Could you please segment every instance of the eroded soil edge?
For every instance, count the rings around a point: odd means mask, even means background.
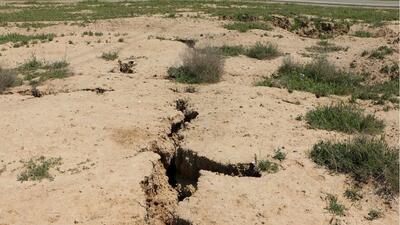
[[[174,147],[172,150],[161,147],[154,141],[146,151],[152,151],[160,156],[160,160],[153,164],[152,174],[144,179],[141,184],[146,196],[146,208],[147,214],[145,219],[148,224],[172,224],[176,225],[183,224],[191,224],[191,222],[178,217],[175,213],[179,202],[190,196],[196,191],[198,179],[200,176],[200,169],[232,176],[237,176],[260,177],[261,173],[257,169],[254,163],[248,163],[226,164],[199,155],[195,152],[189,149],[181,147],[181,143],[184,137],[180,133],[181,130],[186,128],[192,121],[198,117],[199,113],[189,107],[188,101],[183,99],[177,99],[175,108],[183,114],[183,119],[172,123],[168,135],[168,139],[172,142]]]

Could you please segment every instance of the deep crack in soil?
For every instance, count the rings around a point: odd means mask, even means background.
[[[175,211],[179,202],[192,195],[197,189],[197,183],[200,176],[200,170],[206,170],[231,176],[261,177],[261,173],[256,167],[254,163],[248,163],[226,164],[209,159],[204,156],[200,156],[195,152],[189,149],[182,148],[181,143],[184,137],[178,133],[186,127],[194,119],[200,114],[189,107],[188,101],[183,99],[179,99],[175,102],[177,111],[182,112],[184,116],[182,120],[172,123],[168,137],[173,142],[174,148],[170,151],[159,146],[156,142],[152,142],[148,151],[152,151],[160,156],[160,160],[153,164],[153,170],[151,175],[145,178],[141,185],[146,195],[146,207],[147,213],[146,220],[148,224],[182,224],[184,225],[191,224],[190,222],[176,216]]]

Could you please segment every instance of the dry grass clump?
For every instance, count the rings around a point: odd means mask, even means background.
[[[219,81],[223,71],[224,61],[218,50],[215,49],[215,48],[209,47],[198,49],[188,49],[181,58],[183,62],[181,66],[177,67],[173,67],[169,68],[168,72],[169,78],[174,78],[177,82],[188,83],[214,83]]]

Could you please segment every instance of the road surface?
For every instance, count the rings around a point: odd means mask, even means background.
[[[389,1],[369,0],[269,0],[272,2],[277,2],[298,3],[306,4],[327,5],[333,5],[352,6],[369,7],[390,8],[399,8],[399,1]]]

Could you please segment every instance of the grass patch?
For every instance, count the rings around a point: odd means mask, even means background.
[[[274,155],[273,158],[277,160],[282,161],[285,159],[286,159],[286,155],[287,155],[286,153],[282,151],[283,150],[279,148],[274,151]]]
[[[330,18],[336,20],[343,20],[347,19],[355,21],[362,21],[370,23],[379,23],[385,21],[391,21],[398,20],[399,16],[398,10],[394,9],[380,9],[345,7],[330,7],[306,5],[270,3],[266,4],[261,4],[258,2],[241,2],[201,0],[197,1],[189,0],[178,1],[168,0],[166,1],[156,0],[154,1],[131,1],[117,2],[95,1],[84,1],[73,4],[53,4],[49,3],[31,4],[7,4],[7,8],[11,12],[0,14],[0,21],[7,22],[48,21],[86,21],[104,19],[132,17],[140,15],[163,14],[175,14],[184,8],[187,11],[201,11],[207,14],[243,21],[251,21],[258,18],[269,19],[271,14],[277,14],[285,16],[302,15],[308,15],[318,17]],[[79,13],[88,9],[92,13]]]
[[[240,32],[246,32],[249,30],[255,29],[266,30],[270,30],[272,29],[271,26],[265,23],[261,22],[235,22],[233,23],[224,25],[224,29],[225,28],[229,30],[237,30]]]
[[[398,77],[392,77],[391,79],[381,83],[378,83],[369,85],[365,85],[355,89],[352,95],[352,99],[373,100],[375,104],[383,104],[386,102],[384,101],[389,101],[393,103],[398,103],[398,99],[399,93],[400,92],[399,87],[400,83]]]
[[[383,214],[380,210],[376,209],[370,209],[369,213],[368,211],[368,216],[365,217],[366,219],[370,221],[378,219],[382,217],[383,215]]]
[[[40,40],[44,41],[48,40],[49,41],[54,39],[55,35],[56,34],[46,34],[28,35],[24,35],[16,33],[8,33],[10,34],[0,35],[0,44],[2,44],[10,42],[17,43],[17,42],[26,43],[26,45],[29,41],[34,40]]]
[[[276,173],[279,169],[278,164],[270,161],[268,159],[264,159],[256,162],[256,166],[259,171],[270,173]]]
[[[257,83],[256,85],[273,87],[286,88],[291,92],[293,90],[297,90],[310,92],[316,94],[317,97],[321,96],[336,95],[352,95],[352,102],[357,99],[368,100],[373,100],[378,104],[383,104],[386,100],[395,103],[399,102],[395,96],[399,96],[399,79],[393,76],[393,78],[382,83],[366,84],[363,83],[365,78],[358,74],[354,74],[337,68],[334,64],[330,63],[326,58],[319,58],[315,59],[311,62],[304,65],[294,62],[289,58],[285,58],[283,63],[280,67],[277,72],[272,75]]]
[[[4,69],[0,68],[0,94],[4,92],[6,89],[17,85],[21,83],[20,82],[15,71],[15,70]]]
[[[32,28],[36,29],[38,28],[42,28],[55,25],[54,23],[18,23],[17,22],[16,27],[21,28],[32,29]]]
[[[68,68],[69,63],[64,60],[57,61],[51,62],[46,62],[39,60],[34,56],[33,56],[17,69],[24,75],[24,79],[30,81],[30,85],[37,85],[49,79],[59,79],[67,77],[72,74]]]
[[[31,180],[32,181],[39,181],[43,179],[47,179],[52,180],[55,178],[49,173],[50,169],[55,167],[56,166],[61,165],[61,158],[52,158],[46,159],[46,157],[42,156],[36,159],[32,159],[27,162],[24,163],[25,170],[21,173],[18,175],[17,180],[22,182]]]
[[[114,52],[103,52],[101,56],[101,58],[107,61],[112,61],[118,58],[118,52],[112,51]]]
[[[307,64],[303,65],[293,62],[290,58],[286,58],[275,75],[274,73],[271,78],[267,78],[263,81],[262,81],[257,84],[261,86],[280,87],[285,87],[291,90],[298,90],[311,92],[319,96],[325,96],[333,94],[339,95],[343,95],[352,93],[354,89],[360,86],[363,78],[360,76],[346,72],[337,68],[336,66],[329,62],[324,58],[318,58]]]
[[[364,38],[369,38],[373,37],[373,34],[371,32],[365,31],[356,31],[354,34],[354,36]]]
[[[391,64],[393,65],[386,65],[382,66],[382,68],[380,70],[381,73],[383,73],[391,75],[393,74],[394,75],[398,75],[399,73],[399,64],[395,62],[393,63]]]
[[[364,115],[364,112],[360,109],[350,105],[340,104],[335,105],[327,106],[322,106],[310,111],[306,114],[305,118],[310,127],[313,128],[322,129],[332,131],[338,131],[346,133],[355,133],[355,132],[371,134],[381,133],[385,126],[383,121],[378,119],[373,115]]]
[[[398,194],[399,186],[399,159],[398,150],[392,149],[382,140],[371,139],[364,137],[359,137],[343,142],[334,143],[330,141],[321,141],[314,146],[310,153],[311,159],[317,164],[323,166],[332,171],[344,173],[351,175],[357,182],[366,182],[372,179],[381,189],[381,193],[394,194]]]
[[[200,49],[188,49],[182,58],[183,63],[182,66],[169,68],[168,71],[169,78],[174,78],[177,82],[186,83],[213,83],[219,81],[223,71],[223,59],[219,52],[215,48],[207,47]]]
[[[278,57],[280,54],[280,53],[276,44],[268,43],[264,44],[259,42],[258,41],[255,45],[250,47],[246,50],[245,55],[249,57],[259,59],[259,60],[266,59],[270,59]]]
[[[345,214],[345,210],[346,210],[345,206],[339,203],[337,197],[331,194],[327,194],[326,200],[328,201],[328,206],[325,208],[331,213],[340,216],[344,216]]]
[[[241,45],[233,46],[225,45],[224,45],[221,47],[216,48],[220,51],[221,55],[226,56],[237,56],[245,53],[245,48]]]
[[[345,197],[353,202],[361,200],[363,197],[362,193],[360,189],[355,187],[351,187],[353,188],[347,188],[344,193],[344,195]]]
[[[318,42],[316,46],[308,47],[305,49],[308,51],[322,53],[326,53],[338,51],[347,50],[347,48],[339,46],[334,45],[336,44],[330,43],[326,40],[322,40]]]
[[[391,55],[394,51],[391,47],[385,46],[381,46],[376,49],[377,50],[372,51],[369,57],[369,58],[378,59],[384,59],[386,55]]]

